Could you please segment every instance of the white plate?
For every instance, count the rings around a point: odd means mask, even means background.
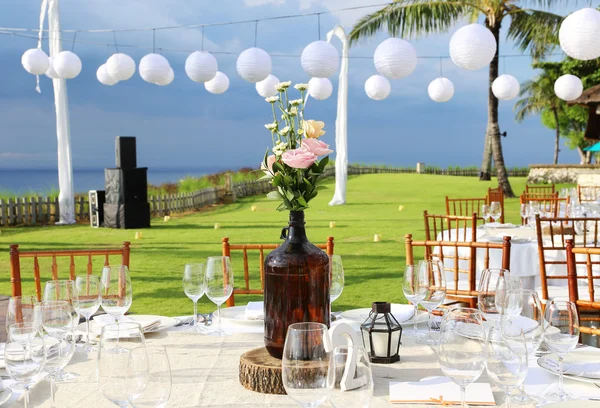
[[[546,408],[600,408],[600,402],[596,401],[591,401],[583,399],[578,399],[576,400],[568,401],[554,402],[546,404],[542,407]]]
[[[0,392],[0,406],[7,402],[12,397],[13,393],[13,391],[9,388],[3,388],[5,389]]]
[[[577,374],[573,373],[579,368],[584,369],[586,363],[590,362],[594,363],[600,361],[600,349],[592,347],[581,347],[567,354],[564,359],[564,376],[567,378],[579,381],[590,383],[600,384],[600,363],[595,364],[596,368],[593,373],[586,374],[586,373]],[[553,354],[549,354],[538,358],[537,362],[540,367],[549,372],[558,375],[558,362],[557,357]]]
[[[144,333],[155,332],[165,330],[175,326],[177,322],[175,319],[168,317],[164,316],[148,315],[127,315],[126,317],[138,323],[143,326],[153,321],[160,320],[159,326],[149,331],[144,330]],[[94,322],[94,320],[90,320],[90,333],[99,336],[101,332],[102,327]],[[82,323],[76,329],[82,333],[86,333],[86,324]]]
[[[402,304],[391,304],[391,312],[399,323],[413,323],[414,308],[412,305]],[[363,323],[368,317],[372,309],[370,308],[363,308],[359,309],[355,309],[346,311],[341,313],[341,317],[354,322]],[[427,320],[427,313],[423,311],[419,311],[417,315],[417,322],[422,322]]]
[[[264,326],[264,320],[250,320],[245,318],[245,312],[246,306],[232,306],[234,307],[221,308],[221,317],[225,322],[233,324],[238,324],[252,326]],[[213,320],[216,319],[216,311]]]

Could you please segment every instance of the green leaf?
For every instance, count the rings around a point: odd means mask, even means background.
[[[270,174],[265,174],[265,175],[258,179],[258,180],[271,179],[274,177]]]
[[[267,161],[267,160],[269,153],[270,149],[268,148],[267,148],[265,153],[263,161],[265,168],[268,168]]]
[[[271,200],[280,200],[283,198],[279,192],[277,191],[272,191],[267,194],[267,198]]]
[[[279,186],[282,184],[283,178],[281,174],[282,173],[277,173],[273,179],[273,186]]]
[[[330,157],[326,156],[319,162],[319,168],[320,172],[323,172],[325,168],[329,162],[329,158]]]
[[[328,190],[330,188],[327,186],[320,185],[316,187],[316,191]]]
[[[300,195],[297,199],[298,203],[305,207],[308,205],[306,201],[303,196]]]
[[[282,165],[277,161],[276,160],[273,164],[273,172],[276,173],[279,171],[280,172],[284,172],[284,169]]]
[[[304,179],[303,177],[304,184],[305,184],[307,188],[305,189],[309,190],[312,190],[313,186],[311,182],[305,177]]]
[[[289,190],[285,190],[285,195],[288,200],[291,201],[295,198],[294,193]]]

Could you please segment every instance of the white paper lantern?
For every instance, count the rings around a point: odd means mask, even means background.
[[[276,86],[280,82],[278,78],[274,75],[270,74],[267,78],[261,81],[256,83],[255,87],[258,94],[265,98],[277,95],[278,93]]]
[[[167,76],[161,80],[155,82],[155,84],[161,86],[165,86],[171,84],[174,79],[174,73],[173,69],[169,66],[169,70]]]
[[[471,24],[462,27],[452,35],[449,46],[451,59],[458,67],[469,70],[478,70],[490,64],[494,57],[497,49],[497,42],[490,30],[479,24]]]
[[[391,86],[388,80],[384,76],[378,75],[372,75],[365,83],[365,91],[368,97],[375,100],[382,100],[386,99],[389,95],[391,91]]]
[[[48,78],[55,79],[60,79],[60,77],[56,72],[54,69],[53,64],[53,58],[51,57],[49,57],[49,66],[45,74]]]
[[[109,57],[106,63],[106,68],[107,72],[110,76],[118,81],[124,81],[130,79],[134,74],[136,69],[136,65],[134,60],[129,55],[122,53],[115,53]]]
[[[518,81],[514,76],[505,74],[500,76],[495,79],[492,85],[492,91],[495,96],[500,100],[509,100],[513,99],[518,96],[520,89],[520,85]]]
[[[77,55],[70,51],[61,51],[53,60],[53,66],[56,73],[63,79],[72,79],[78,76],[81,71],[82,67],[82,63],[80,59]]]
[[[221,94],[225,92],[229,87],[230,82],[228,76],[223,73],[219,71],[211,81],[205,82],[205,87],[207,91],[213,94]]]
[[[336,72],[339,66],[339,54],[336,48],[331,44],[327,42],[319,40],[311,43],[305,47],[301,55],[301,66],[306,73],[312,77],[319,78],[327,78]]]
[[[434,101],[439,103],[443,103],[448,101],[453,98],[454,92],[454,86],[452,82],[448,79],[444,77],[440,77],[435,79],[429,84],[428,89],[428,94],[430,98]]]
[[[254,83],[262,81],[268,77],[272,70],[272,62],[268,53],[262,49],[254,47],[245,50],[240,54],[237,60],[237,65],[236,63],[238,74],[245,80]]]
[[[580,97],[583,91],[583,86],[582,82],[579,77],[572,75],[568,74],[562,76],[557,79],[554,85],[554,89],[556,96],[563,100],[567,101],[571,101],[576,99]]]
[[[562,23],[559,32],[559,38],[560,46],[566,54],[575,59],[582,60],[591,60],[600,57],[600,12],[592,8],[584,8],[573,13],[566,17]]]
[[[167,59],[162,55],[154,53],[151,53],[144,56],[141,60],[138,67],[139,73],[143,80],[150,83],[164,83],[170,74],[170,70],[171,68]]]
[[[39,75],[43,74],[48,70],[49,64],[49,58],[46,53],[42,50],[38,48],[34,48],[32,49],[27,49],[22,56],[21,62],[25,70],[29,73],[35,75]]]
[[[188,56],[185,63],[185,71],[188,77],[194,82],[203,83],[209,81],[214,78],[218,70],[218,63],[215,57],[211,53],[204,51],[195,51]]]
[[[102,64],[98,69],[96,73],[97,78],[100,83],[104,85],[110,86],[114,85],[119,82],[118,80],[111,76],[108,72],[106,64]]]
[[[331,82],[328,78],[312,78],[308,83],[308,94],[313,98],[317,100],[324,100],[328,98],[332,95],[333,90],[333,86]]]
[[[399,79],[410,75],[415,69],[417,65],[417,56],[416,51],[413,45],[406,41],[398,38],[388,38],[378,45],[374,54],[374,62],[378,73],[389,79]]]

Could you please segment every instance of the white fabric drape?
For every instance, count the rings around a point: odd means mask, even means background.
[[[336,145],[335,149],[336,153],[335,164],[336,171],[335,182],[335,191],[333,199],[329,203],[330,206],[346,204],[346,189],[348,164],[347,149],[347,119],[348,97],[348,57],[349,41],[347,36],[343,27],[338,25],[331,31],[327,35],[327,41],[331,42],[333,35],[337,36],[341,41],[343,46],[342,51],[342,59],[339,79],[337,117],[336,122]]]

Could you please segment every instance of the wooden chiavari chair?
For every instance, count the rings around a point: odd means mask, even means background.
[[[525,193],[540,194],[550,195],[555,193],[555,185],[553,184],[551,185],[526,185]]]
[[[578,185],[577,190],[580,203],[581,202],[593,202],[597,201],[600,197],[600,186],[585,186]]]
[[[499,202],[501,207],[502,214],[498,221],[503,224],[505,223],[505,219],[504,198],[504,193],[501,187],[495,188],[489,188],[488,193],[486,198],[487,200],[487,204],[489,205],[493,202]]]
[[[501,265],[494,265],[504,269],[510,269],[510,259],[511,237],[503,237],[503,243],[478,242],[438,241],[433,240],[419,241],[412,241],[412,235],[405,235],[406,248],[406,265],[415,265],[414,247],[424,247],[425,259],[430,260],[439,260],[444,264],[447,282],[446,299],[460,303],[468,303],[470,307],[477,308],[477,269],[477,257],[483,255],[483,264],[481,270],[493,267],[490,263],[490,250],[502,250]]]
[[[549,214],[553,217],[558,217],[561,209],[561,204],[564,204],[566,210],[566,207],[569,203],[569,198],[558,198],[558,193],[554,193],[552,197],[546,196],[525,194],[521,195],[520,200],[520,204],[528,204],[537,203],[544,214]]]
[[[446,195],[445,199],[446,211],[446,215],[461,216],[470,216],[475,213],[476,214],[480,214],[482,204],[489,204],[487,198],[488,197],[478,198],[450,198]],[[483,218],[479,217],[479,219],[483,221]]]
[[[231,251],[241,251],[243,260],[244,284],[244,288],[234,288],[233,293],[226,302],[227,307],[235,306],[235,299],[234,295],[262,295],[264,292],[264,270],[265,250],[271,251],[279,247],[281,244],[229,244],[229,238],[222,238],[222,255],[227,256],[231,258]],[[250,282],[249,251],[258,251],[259,260],[260,288],[251,288]],[[320,244],[314,245],[326,252],[330,256],[334,254],[334,237],[328,237],[326,244]]]
[[[425,241],[441,240],[448,241],[476,241],[477,215],[475,212],[470,216],[436,215],[431,215],[424,211],[425,235]]]

